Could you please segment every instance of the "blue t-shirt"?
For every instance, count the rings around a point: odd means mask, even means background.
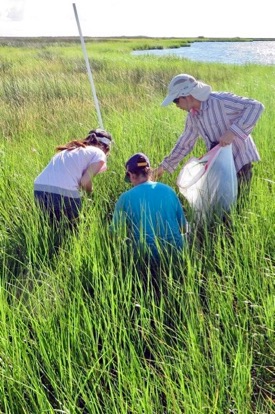
[[[170,186],[157,182],[147,181],[132,188],[121,195],[116,203],[111,228],[111,230],[116,231],[125,224],[128,231],[128,234],[137,246],[145,244],[150,247],[154,254],[157,253],[158,249],[167,247],[167,244],[181,250],[183,246],[183,239],[182,234],[186,225],[186,221],[182,206],[176,193]]]

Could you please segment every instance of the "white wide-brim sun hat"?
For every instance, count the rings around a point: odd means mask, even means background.
[[[193,76],[186,74],[179,74],[172,79],[168,87],[168,94],[160,106],[166,106],[173,102],[173,100],[182,96],[184,97],[190,95],[196,99],[200,101],[206,101],[211,93],[212,89],[210,86],[200,81],[197,81]]]

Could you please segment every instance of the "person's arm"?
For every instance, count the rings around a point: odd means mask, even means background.
[[[160,165],[160,166],[154,169],[153,168],[152,175],[152,179],[155,181],[162,176],[165,170],[164,169],[162,165]]]
[[[80,184],[81,188],[87,192],[88,193],[92,193],[93,189],[92,180],[95,175],[101,170],[104,165],[104,161],[98,161],[98,162],[91,164],[84,173],[81,179]]]
[[[224,109],[226,113],[228,118],[235,117],[234,121],[231,125],[229,129],[221,136],[219,142],[221,146],[223,146],[231,144],[236,136],[240,138],[245,140],[249,136],[256,124],[264,109],[264,105],[259,101],[248,98],[238,96],[231,94],[229,99],[224,102]],[[236,112],[239,112],[239,116],[235,116]]]
[[[221,137],[219,143],[221,147],[223,147],[232,143],[235,138],[236,134],[234,134],[231,130],[227,130]]]
[[[194,146],[199,135],[198,131],[191,119],[190,113],[187,117],[184,131],[178,139],[176,144],[168,156],[164,158],[160,165],[153,171],[153,177],[157,178],[161,176],[165,171],[172,173],[177,167],[180,161],[187,155],[191,152]]]

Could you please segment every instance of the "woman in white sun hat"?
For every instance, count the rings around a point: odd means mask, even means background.
[[[264,109],[264,107],[262,103],[254,99],[243,97],[227,92],[213,92],[211,86],[197,80],[193,76],[186,74],[179,74],[172,79],[168,87],[168,94],[162,103],[162,106],[166,106],[173,102],[180,109],[188,112],[184,130],[169,155],[164,158],[159,167],[154,170],[154,178],[160,177],[166,171],[172,173],[176,168],[181,160],[191,152],[198,138],[202,136],[208,151],[219,143],[222,147],[231,144],[239,184],[245,184],[248,188],[251,181],[252,175],[252,162],[259,161],[260,157],[254,141],[250,135]]]

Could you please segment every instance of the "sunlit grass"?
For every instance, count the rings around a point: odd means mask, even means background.
[[[249,65],[245,67],[191,62],[177,58],[135,57],[129,53],[132,49],[154,45],[153,40],[111,41],[89,42],[87,47],[90,58],[104,125],[114,135],[115,143],[108,161],[108,171],[95,178],[93,198],[86,197],[79,227],[76,233],[64,235],[59,251],[54,248],[54,239],[49,226],[35,206],[33,198],[33,180],[54,153],[56,145],[77,137],[82,138],[98,121],[80,47],[77,43],[2,47],[0,87],[1,129],[0,158],[0,264],[1,268],[0,299],[0,413],[133,413],[137,414],[268,413],[274,412],[274,250],[275,186],[273,132],[274,95],[267,80],[274,78],[274,68]],[[219,223],[210,234],[207,228],[198,240],[195,231],[180,261],[165,264],[158,273],[161,294],[157,295],[151,283],[152,273],[145,264],[137,263],[124,242],[111,239],[108,230],[115,202],[120,194],[128,188],[124,180],[124,163],[134,152],[142,151],[148,154],[155,167],[171,149],[184,126],[184,115],[174,107],[160,108],[170,78],[180,72],[189,73],[212,84],[214,89],[227,90],[249,95],[263,102],[266,110],[253,134],[263,160],[255,166],[251,193],[240,210],[232,210],[232,226],[230,230]],[[177,190],[175,183],[180,166],[173,175],[165,175],[162,180]],[[201,156],[206,149],[200,141],[192,153]],[[189,221],[193,217],[185,200],[181,198]],[[171,42],[156,40],[155,45],[171,46]]]

